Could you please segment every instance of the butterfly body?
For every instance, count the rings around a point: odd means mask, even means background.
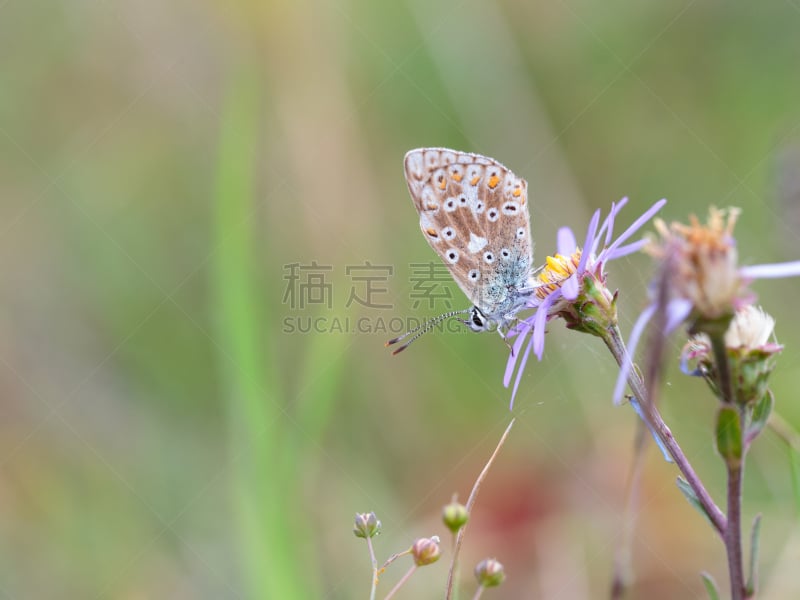
[[[469,311],[471,317],[464,321],[473,331],[507,329],[519,311],[524,308],[536,287],[533,275],[533,247],[527,203],[527,183],[497,161],[484,156],[441,148],[422,148],[407,152],[404,163],[406,182],[420,218],[420,227],[429,244],[444,262],[456,282],[474,305]]]

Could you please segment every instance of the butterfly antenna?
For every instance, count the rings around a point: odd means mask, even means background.
[[[386,342],[385,345],[387,347],[401,341],[409,336],[413,336],[404,344],[394,350],[391,354],[396,355],[404,350],[421,336],[428,332],[439,323],[444,320],[460,314],[464,314],[470,312],[470,308],[464,310],[452,311],[427,320],[415,328],[410,330],[403,334]]]

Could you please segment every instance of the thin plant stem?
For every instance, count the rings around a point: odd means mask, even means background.
[[[383,573],[392,562],[401,557],[410,554],[413,550],[409,549],[402,552],[396,553],[391,555],[384,563],[378,571],[378,575],[379,574]]]
[[[643,381],[636,368],[631,368],[628,378],[628,383],[637,399],[642,410],[642,414],[650,428],[656,434],[694,492],[699,502],[718,534],[723,537],[727,526],[727,520],[721,509],[716,505],[700,479],[655,405],[650,401]],[[618,364],[623,365],[628,353],[617,325],[608,328],[608,335],[603,338],[605,342]]]
[[[390,600],[401,587],[407,582],[417,569],[417,565],[412,565],[410,568],[398,582],[386,596],[384,600]]]
[[[472,600],[479,600],[482,595],[485,588],[483,585],[479,585],[475,592],[475,593],[472,598]]]
[[[367,537],[366,539],[370,555],[371,562],[372,566],[372,582],[370,594],[370,600],[375,600],[376,592],[378,581],[378,568],[377,561],[371,539],[371,537]]]
[[[732,405],[734,401],[729,363],[724,337],[720,335],[709,335],[711,342],[715,365],[717,369],[720,390],[723,402]]]
[[[507,438],[515,421],[513,417],[500,439],[494,451],[476,480],[466,504],[467,514],[471,515],[472,510],[482,483],[487,475],[490,468]],[[445,600],[451,600],[453,592],[455,575],[460,551],[463,540],[468,523],[467,522],[458,532],[456,537],[455,546],[448,574]]]
[[[724,537],[728,560],[732,600],[743,600],[745,596],[745,590],[741,538],[741,508],[742,486],[742,465],[728,465],[728,479],[727,492],[728,500],[727,513],[728,525]]]
[[[742,552],[741,528],[742,476],[746,449],[742,441],[742,457],[738,461],[726,460],[727,474],[727,526],[723,537],[727,554],[732,600],[743,600],[745,592],[744,575]],[[718,376],[719,385],[723,403],[729,406],[735,406],[734,401],[728,356],[723,335],[711,335],[710,338]],[[740,431],[743,420],[741,410],[737,410]]]

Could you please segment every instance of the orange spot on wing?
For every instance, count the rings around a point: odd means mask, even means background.
[[[457,182],[459,182],[462,180],[462,176],[460,173],[456,172],[455,172],[453,173],[452,174],[452,179]]]
[[[432,237],[438,237],[438,234],[434,228],[428,228],[425,230],[428,235]]]
[[[489,180],[487,184],[489,188],[494,189],[498,184],[500,180],[500,179],[497,175],[493,175]]]
[[[438,207],[439,206],[435,203],[429,203],[426,205],[426,209],[431,210],[436,210]]]
[[[477,185],[480,179],[480,176],[475,176],[470,180],[470,184],[473,186]]]
[[[446,180],[443,176],[438,186],[440,190],[445,190],[447,183],[446,184]]]
[[[521,194],[521,190],[520,188],[516,188],[512,193],[513,196],[515,197],[519,197]]]

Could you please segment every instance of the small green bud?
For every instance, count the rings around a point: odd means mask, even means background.
[[[491,558],[487,558],[478,563],[475,568],[475,575],[481,587],[494,587],[499,585],[505,580],[505,574],[503,565],[495,559]]]
[[[440,540],[437,535],[430,538],[421,538],[413,543],[411,550],[416,566],[423,566],[431,564],[437,561],[440,557],[441,553],[439,545]]]
[[[739,412],[737,408],[727,405],[720,408],[717,416],[716,429],[716,444],[718,452],[730,467],[738,468],[740,466],[743,453],[743,445],[742,432]]]
[[[377,518],[374,512],[368,513],[357,513],[355,517],[355,525],[353,531],[356,536],[362,538],[371,538],[380,533],[381,523]]]
[[[443,521],[447,528],[454,534],[458,532],[467,522],[469,518],[469,514],[465,506],[455,501],[454,501],[444,507],[442,514]]]

